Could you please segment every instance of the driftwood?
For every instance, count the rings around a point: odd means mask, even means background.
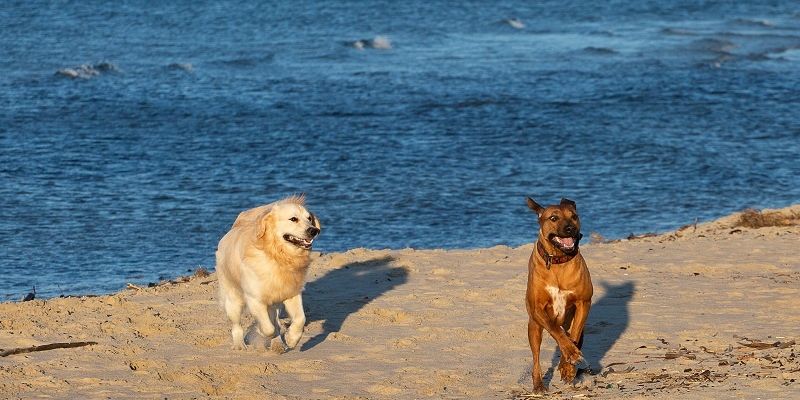
[[[78,342],[56,343],[19,348],[15,348],[7,350],[0,351],[0,357],[4,357],[12,355],[33,352],[43,351],[62,348],[72,348],[93,345],[97,344],[97,342],[90,341],[88,342]]]
[[[773,343],[763,342],[756,340],[746,339],[750,341],[750,343],[740,342],[738,344],[748,347],[758,349],[776,348],[785,349],[791,347],[795,345],[795,341],[794,340],[787,342],[782,342],[778,341]]]

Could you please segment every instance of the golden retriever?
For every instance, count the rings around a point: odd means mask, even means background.
[[[267,339],[267,343],[280,334],[279,315],[282,302],[291,322],[283,339],[287,347],[292,349],[298,344],[303,332],[305,321],[301,293],[310,261],[309,257],[312,244],[321,229],[320,221],[304,207],[304,196],[292,196],[279,201],[245,211],[239,214],[231,229],[220,240],[216,254],[216,270],[218,275],[221,303],[232,325],[233,349],[245,349],[244,331],[241,325],[241,317],[245,304],[255,319],[259,333]]]

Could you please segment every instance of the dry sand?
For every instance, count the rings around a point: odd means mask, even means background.
[[[353,250],[343,253],[315,255],[305,292],[308,324],[299,348],[280,355],[255,345],[246,351],[230,351],[229,327],[217,303],[215,276],[197,277],[185,282],[97,297],[52,299],[0,304],[0,348],[8,349],[59,342],[96,341],[97,345],[0,356],[0,398],[229,398],[306,399],[525,398],[530,388],[531,359],[526,337],[526,315],[523,299],[531,244],[519,248],[499,247],[476,250]],[[582,246],[595,284],[594,303],[587,326],[584,353],[594,370],[573,387],[552,378],[554,342],[548,335],[543,344],[543,365],[552,398],[800,398],[800,229],[798,225],[755,229],[732,227],[737,215],[657,236]],[[800,215],[800,204],[781,211]]]

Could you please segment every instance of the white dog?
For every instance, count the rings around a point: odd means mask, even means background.
[[[319,234],[321,226],[319,220],[304,208],[304,196],[294,196],[240,213],[229,232],[220,240],[216,254],[216,269],[218,276],[221,302],[232,325],[233,349],[246,349],[241,321],[242,312],[245,304],[256,320],[259,332],[269,341],[280,333],[278,304],[282,302],[291,322],[284,339],[287,346],[292,349],[298,344],[303,332],[305,321],[301,293],[310,261],[309,256],[313,240]]]

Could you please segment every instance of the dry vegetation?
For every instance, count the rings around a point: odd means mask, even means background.
[[[607,243],[610,241],[607,239],[599,233],[597,232],[591,232],[590,235],[590,242],[593,243]]]
[[[787,213],[781,212],[768,212],[764,213],[758,210],[752,209],[746,209],[741,214],[738,221],[734,225],[734,227],[738,227],[757,228],[777,226],[788,226],[800,224],[800,213],[794,212]]]

